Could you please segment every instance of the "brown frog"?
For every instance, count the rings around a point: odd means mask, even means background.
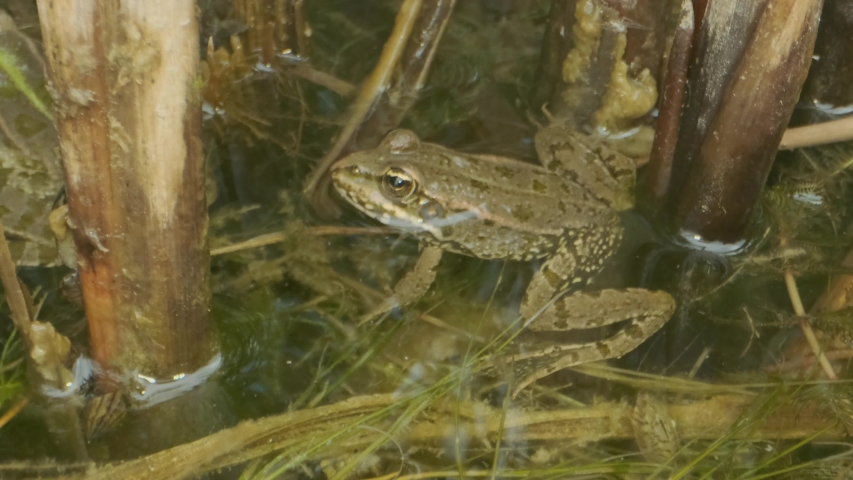
[[[673,298],[665,292],[640,289],[607,289],[590,292],[580,290],[616,250],[623,235],[618,212],[631,207],[636,164],[632,160],[587,137],[561,126],[544,127],[535,138],[541,166],[501,157],[460,153],[436,144],[421,142],[413,132],[401,129],[390,132],[377,149],[350,154],[332,167],[333,184],[342,197],[365,214],[387,225],[415,235],[424,246],[416,266],[398,283],[392,296],[362,320],[368,320],[421,297],[432,283],[443,250],[484,259],[529,260],[540,259],[544,262],[528,286],[520,311],[527,329],[544,331],[586,329],[625,321],[625,327],[611,337],[598,342],[576,345],[556,345],[510,358],[514,362],[526,362],[525,372],[516,392],[533,381],[567,366],[621,356],[635,348],[667,322],[676,307]]]

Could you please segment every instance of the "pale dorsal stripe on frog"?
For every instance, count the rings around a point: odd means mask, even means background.
[[[610,338],[594,344],[548,347],[538,355],[550,365],[568,365],[621,356],[659,329],[674,311],[674,300],[666,293],[639,289],[602,291],[598,294],[586,294],[576,291],[599,271],[618,246],[622,235],[618,211],[633,204],[634,162],[583,135],[555,126],[541,130],[535,138],[543,167],[502,157],[459,153],[437,144],[420,141],[413,131],[393,130],[376,149],[353,153],[332,166],[333,185],[345,200],[367,215],[383,223],[415,235],[424,247],[416,266],[396,285],[394,294],[361,319],[366,321],[419,299],[431,285],[443,250],[485,259],[544,260],[542,267],[531,279],[520,310],[527,324],[539,322],[556,328],[569,330],[622,321],[629,322],[625,329]],[[534,375],[525,385],[544,375]],[[554,358],[561,351],[565,357]],[[556,371],[550,367],[540,371]]]

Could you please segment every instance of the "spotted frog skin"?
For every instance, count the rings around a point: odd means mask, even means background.
[[[631,207],[635,170],[634,161],[559,125],[540,130],[535,139],[541,166],[506,158],[457,152],[440,145],[420,141],[411,130],[393,130],[376,149],[354,153],[336,163],[332,169],[333,185],[343,198],[371,218],[416,236],[424,247],[416,266],[396,286],[394,295],[362,319],[368,320],[421,297],[431,285],[443,250],[484,259],[543,260],[542,266],[531,280],[519,311],[530,330],[569,330],[591,328],[624,321],[626,325],[617,334],[602,341],[577,345],[554,345],[538,351],[515,356],[512,361],[526,364],[518,390],[539,378],[568,366],[625,355],[656,331],[671,317],[676,304],[668,293],[639,289],[580,291],[617,248],[623,235],[618,212]]]

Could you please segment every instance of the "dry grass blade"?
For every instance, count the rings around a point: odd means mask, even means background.
[[[409,424],[406,429],[395,432],[394,439],[401,443],[427,444],[445,442],[451,425],[474,441],[478,439],[494,442],[499,432],[505,432],[505,438],[520,441],[564,442],[574,440],[633,439],[633,432],[629,420],[633,408],[623,403],[605,402],[591,407],[546,411],[517,411],[505,417],[495,410],[488,415],[467,415],[462,408],[455,417],[447,416],[443,422],[436,421],[447,408],[435,395],[443,393],[438,389],[404,399],[392,394],[356,397],[339,403],[246,422],[196,441],[138,459],[118,464],[95,467],[75,478],[99,479],[132,478],[148,480],[182,478],[250,461],[280,451],[278,469],[295,466],[302,462],[326,458],[351,457],[353,452],[371,451],[384,445],[389,439],[382,428],[360,428],[376,422],[387,425],[388,419],[397,419],[398,425]],[[739,438],[748,433],[749,438],[800,439],[828,428],[821,438],[842,438],[845,434],[832,420],[821,417],[811,408],[799,408],[788,403],[776,404],[751,420],[747,429],[737,421],[750,411],[754,402],[750,396],[721,395],[687,404],[665,406],[678,428],[681,439],[706,439]],[[424,418],[410,414],[422,411],[425,406],[430,412]],[[0,466],[0,473],[12,471]],[[479,412],[488,407],[478,404]]]
[[[29,397],[24,397],[17,402],[8,410],[0,417],[0,429],[5,425],[21,411],[29,402]]]
[[[314,201],[315,206],[321,203],[326,193],[317,190],[318,186],[333,162],[337,160],[344,147],[374,104],[376,100],[386,86],[403,51],[413,28],[421,7],[422,0],[406,0],[400,7],[394,28],[389,39],[384,48],[378,64],[370,75],[365,81],[353,105],[347,122],[332,148],[327,153],[318,163],[305,184],[304,191],[306,196]]]
[[[826,144],[853,140],[853,116],[848,116],[839,119],[807,126],[791,128],[786,131],[783,136],[779,148],[782,150],[788,150],[797,148],[822,145]]]
[[[16,326],[20,331],[28,346],[31,346],[31,341],[29,337],[29,332],[31,323],[31,319],[28,312],[27,303],[16,273],[16,267],[12,259],[8,244],[5,237],[5,232],[1,223],[0,226],[0,278],[9,305],[12,312],[12,319]]]
[[[786,285],[795,313],[799,318],[799,322],[804,335],[818,360],[827,377],[833,380],[837,380],[837,377],[832,366],[826,357],[808,321],[805,317],[805,311],[802,304],[793,274],[794,273],[787,269],[784,276]]]

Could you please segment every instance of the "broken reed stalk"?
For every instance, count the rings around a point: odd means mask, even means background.
[[[648,163],[642,178],[641,193],[648,205],[655,209],[659,208],[663,203],[669,190],[683,104],[686,91],[687,74],[693,53],[694,23],[694,14],[691,0],[682,0],[682,5],[670,53],[659,106],[659,113],[655,128],[655,135]]]
[[[680,188],[667,198],[675,228],[687,237],[728,244],[741,242],[772,165],[781,138],[798,98],[810,64],[822,5],[822,0],[764,0],[752,2],[723,0],[708,3],[697,46],[696,62],[688,79],[690,98],[683,114],[675,157],[680,163],[674,167],[672,184]]]
[[[332,147],[318,162],[306,182],[303,192],[317,211],[329,211],[335,209],[328,203],[328,181],[326,173],[331,166],[339,157],[345,146],[388,84],[412,32],[421,8],[422,0],[405,0],[398,11],[393,30],[383,49],[381,56],[376,66],[361,87],[357,96],[353,103],[346,123]]]
[[[570,47],[571,35],[565,34],[571,30],[565,27],[571,24],[574,13],[574,7],[571,2],[559,1],[551,1],[550,10],[540,51],[540,57],[535,78],[530,92],[531,104],[537,106],[546,105],[553,99],[562,79],[562,64]],[[554,105],[548,107],[553,109]]]
[[[2,224],[0,224],[0,280],[11,311],[12,320],[24,341],[26,348],[26,357],[32,385],[34,392],[46,385],[61,391],[65,389],[71,373],[64,365],[70,349],[70,341],[62,335],[57,333],[51,323],[35,321],[31,316],[28,300],[16,272],[16,268],[12,259]]]
[[[208,315],[210,293],[204,165],[200,138],[201,116],[198,76],[199,51],[196,4],[191,0],[128,0],[120,2],[96,2],[89,0],[37,1],[60,140],[64,173],[85,310],[89,325],[91,354],[106,372],[133,372],[160,380],[195,371],[209,362],[219,352],[214,326]]]
[[[846,274],[832,276],[829,288],[817,299],[810,310],[810,314],[818,315],[835,312],[853,306],[853,275]],[[853,270],[853,248],[846,255],[840,266]]]
[[[245,30],[243,34],[247,41],[248,50],[252,52],[260,52],[260,61],[267,65],[273,64],[280,52],[296,57],[308,58],[305,20],[303,12],[304,0],[277,0],[273,2],[266,0],[236,0],[232,2],[235,13],[234,17],[239,18],[244,22]]]
[[[824,5],[820,26],[815,45],[814,58],[800,101],[801,105],[806,106],[798,115],[798,120],[806,122],[802,124],[816,124],[841,115],[851,114],[849,107],[853,102],[853,91],[850,87],[850,75],[853,70],[853,37],[850,33],[853,26],[853,10],[849,1],[827,0]]]

